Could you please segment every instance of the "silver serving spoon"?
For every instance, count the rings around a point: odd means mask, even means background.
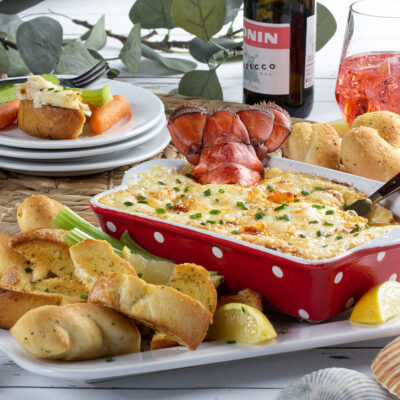
[[[347,210],[352,210],[356,212],[360,216],[364,216],[368,214],[372,210],[372,206],[376,203],[386,198],[399,190],[400,190],[400,173],[399,173],[387,182],[374,193],[365,199],[358,200],[352,204],[348,206]]]

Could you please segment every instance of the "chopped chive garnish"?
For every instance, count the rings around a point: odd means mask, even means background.
[[[282,334],[286,334],[288,332],[288,328],[281,328],[280,333]]]
[[[138,201],[138,203],[143,204],[147,204],[147,200],[142,200]]]
[[[319,237],[324,236],[323,231],[322,233],[319,229],[316,233],[316,236]]]
[[[202,217],[202,213],[197,213],[190,215],[190,219],[197,219]]]
[[[135,204],[133,202],[127,201],[123,203],[125,206],[132,206]]]
[[[139,194],[138,199],[144,201],[142,200],[146,200],[146,197],[145,197],[141,195],[140,196]]]
[[[219,224],[223,225],[224,224],[227,222],[223,219],[221,219],[220,221],[219,219]]]
[[[306,238],[308,237],[304,234],[303,234],[298,235],[302,238]]]
[[[158,181],[158,184],[161,185],[165,185],[165,183],[161,181]]]
[[[311,224],[316,224],[319,222],[316,220],[312,220],[307,223]]]
[[[206,226],[206,223],[205,222],[201,222],[200,225],[205,226]]]
[[[171,203],[167,203],[166,206],[166,208],[170,209],[174,208],[173,207]]]
[[[333,215],[334,214],[334,210],[328,210],[324,213],[327,215]]]
[[[245,204],[241,201],[237,201],[236,204],[236,206],[241,207]]]
[[[159,208],[155,209],[156,213],[163,214],[167,213],[165,212],[167,211],[163,208]]]
[[[355,224],[351,231],[350,232],[350,233],[354,233],[360,230],[361,229],[359,225],[357,224]]]
[[[220,202],[220,199],[216,198],[215,201],[215,202],[219,203],[217,202]]]
[[[211,193],[211,189],[207,189],[207,190],[203,192],[204,196],[209,196],[213,193]]]
[[[233,344],[237,342],[234,340],[227,340],[227,344]]]
[[[180,203],[181,201],[181,199],[178,199],[174,200],[174,203]]]
[[[25,269],[26,274],[27,273],[30,273],[34,270],[32,268],[28,267],[26,268]]]
[[[317,186],[313,188],[318,191],[321,191],[326,190],[322,187]]]
[[[295,199],[294,202],[296,203],[302,201],[299,199]]]
[[[141,278],[142,278],[143,274],[142,273],[138,273],[138,277]]]
[[[224,193],[225,191],[225,190],[221,188],[217,191],[220,193]]]
[[[255,219],[258,220],[263,218],[266,214],[265,212],[259,212],[255,214]]]
[[[188,192],[190,188],[191,187],[187,186],[184,188],[184,192]]]
[[[288,214],[284,214],[282,219],[286,221],[290,221],[290,218]]]
[[[180,188],[178,187],[173,187],[173,190],[178,191],[180,191]]]
[[[355,236],[355,237],[359,235],[359,232],[355,233],[352,235]]]
[[[220,214],[221,212],[221,211],[217,209],[213,209],[209,211],[209,214],[216,215],[216,214]]]
[[[216,221],[214,220],[206,220],[206,222],[212,224],[216,223]]]
[[[336,235],[336,240],[340,240],[344,238],[343,237],[342,235],[338,235],[337,237]]]
[[[328,246],[328,244],[324,244],[326,245],[322,245],[321,247],[324,248]]]
[[[86,300],[88,299],[88,294],[84,293],[86,294],[81,294],[80,297],[81,299]]]
[[[285,206],[282,204],[281,205],[275,208],[274,207],[274,211],[278,211],[284,209]]]
[[[48,292],[49,292],[49,289],[47,288],[43,291]]]
[[[365,227],[367,229],[369,229],[371,226],[368,224],[366,224]]]
[[[274,187],[272,185],[268,185],[267,188],[269,192],[273,192],[274,191]]]
[[[307,196],[310,194],[308,191],[302,190],[301,193],[302,195]]]
[[[281,201],[281,205],[285,206],[289,206],[289,204],[287,202]]]
[[[188,173],[186,173],[185,176],[189,178],[192,178],[192,174]]]
[[[241,234],[241,231],[239,230],[234,230],[230,232],[233,234]]]
[[[242,305],[241,309],[244,314],[246,311],[246,310]]]
[[[313,203],[312,207],[318,209],[322,209],[326,207],[324,205],[314,204]]]
[[[325,226],[333,226],[334,224],[333,223],[328,221],[324,221],[323,224]]]
[[[176,179],[176,182],[179,184],[183,183],[178,179]]]
[[[108,357],[104,360],[107,362],[113,362],[114,361],[113,357]]]
[[[342,210],[347,210],[349,206],[345,203],[342,208],[344,209]]]

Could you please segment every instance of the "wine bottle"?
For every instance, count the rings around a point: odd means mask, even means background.
[[[306,117],[311,111],[313,104],[315,43],[316,33],[316,0],[244,0],[243,59],[244,72],[243,81],[244,103],[253,104],[262,101],[272,101],[286,109],[291,116]]]

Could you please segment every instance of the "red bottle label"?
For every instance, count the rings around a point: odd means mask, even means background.
[[[289,93],[290,63],[290,24],[271,24],[254,21],[244,18],[244,52],[243,56],[244,70],[243,84],[244,88],[257,93],[275,95],[285,95]]]

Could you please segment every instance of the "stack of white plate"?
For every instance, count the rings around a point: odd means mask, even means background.
[[[119,94],[128,99],[131,104],[132,113],[124,117],[103,134],[99,135],[81,135],[77,140],[50,140],[37,138],[26,134],[15,125],[0,130],[0,168],[8,170],[32,175],[57,176],[87,175],[105,171],[145,160],[159,153],[169,144],[170,137],[167,129],[163,103],[155,95],[145,89],[122,82],[103,79],[93,84],[93,89],[109,84],[112,94]]]

